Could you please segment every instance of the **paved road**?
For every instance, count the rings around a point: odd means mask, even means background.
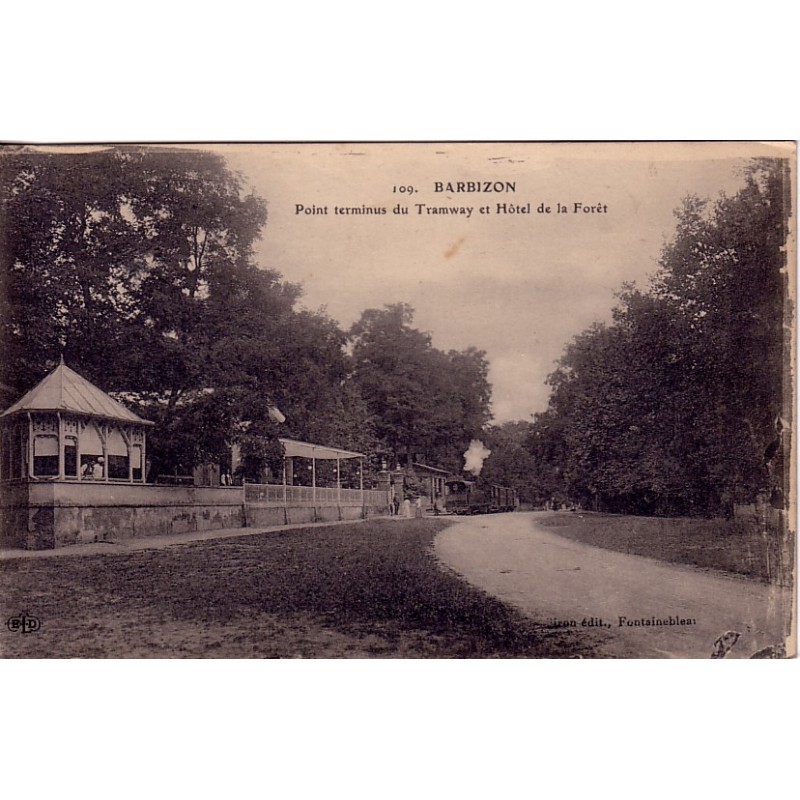
[[[435,544],[437,556],[471,583],[545,624],[560,625],[574,621],[576,631],[594,631],[593,638],[600,641],[598,655],[649,658],[709,658],[717,638],[730,629],[742,635],[727,657],[745,658],[764,647],[784,641],[788,633],[787,617],[791,608],[791,593],[787,590],[640,557],[608,551],[563,538],[538,524],[535,512],[468,517],[438,534]],[[582,621],[602,620],[602,626],[581,627]],[[668,625],[670,620],[693,620],[691,624]],[[663,625],[641,624],[654,619],[667,623]]]

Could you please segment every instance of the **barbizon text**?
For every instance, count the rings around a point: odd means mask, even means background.
[[[489,192],[502,193],[500,192],[513,193],[516,191],[516,182],[500,181],[478,181],[438,182],[434,182],[434,191],[438,193],[444,192],[449,193],[468,193]]]

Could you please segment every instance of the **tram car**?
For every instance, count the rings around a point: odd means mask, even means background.
[[[518,507],[518,497],[515,489],[499,486],[485,482],[458,478],[446,481],[448,492],[445,498],[445,507],[448,512],[461,515],[513,511]]]

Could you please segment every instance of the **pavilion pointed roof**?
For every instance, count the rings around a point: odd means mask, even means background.
[[[140,417],[74,371],[65,365],[62,359],[60,364],[36,386],[1,414],[2,417],[21,412],[36,411],[60,411],[144,425],[155,424]]]

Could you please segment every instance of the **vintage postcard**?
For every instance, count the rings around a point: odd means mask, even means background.
[[[0,348],[0,655],[4,658],[784,658],[796,656],[795,451],[796,145],[790,142],[582,143],[311,143],[0,146]]]

